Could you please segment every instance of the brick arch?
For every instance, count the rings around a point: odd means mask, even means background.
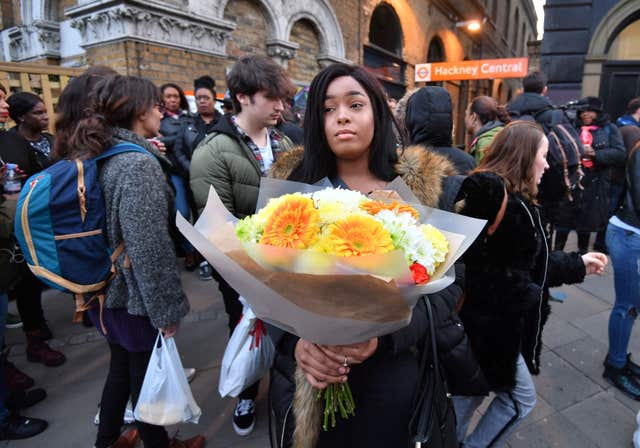
[[[261,8],[264,13],[264,15],[267,25],[268,39],[279,39],[282,32],[282,19],[280,19],[282,11],[280,11],[275,7],[274,3],[267,0],[254,0]],[[229,4],[236,0],[222,0],[219,5],[217,12],[218,18],[223,19],[226,13]]]
[[[338,20],[332,7],[325,1],[306,2],[297,0],[288,0],[285,6],[288,12],[283,40],[288,40],[295,24],[299,21],[305,19],[314,25],[320,41],[320,55],[339,60],[345,58],[345,52],[342,32]]]
[[[640,18],[640,3],[636,0],[622,0],[612,7],[602,19],[593,34],[585,60],[583,75],[582,90],[582,96],[595,95],[599,94],[603,64],[607,59],[607,53],[611,44],[620,31],[634,19]]]
[[[298,45],[294,58],[289,61],[288,66],[288,71],[292,79],[297,82],[304,84],[309,84],[320,68],[318,58],[322,51],[322,42],[316,24],[306,17],[303,17],[295,22],[292,27],[289,37],[289,41]]]

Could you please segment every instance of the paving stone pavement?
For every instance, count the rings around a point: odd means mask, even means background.
[[[604,275],[591,278],[584,284],[559,288],[568,296],[564,303],[552,303],[552,314],[543,336],[542,372],[535,380],[538,396],[536,408],[508,440],[510,448],[576,447],[629,448],[635,426],[635,415],[640,409],[640,403],[626,398],[602,379],[602,361],[607,349],[607,332],[608,314],[614,299],[612,270],[610,266]],[[71,323],[73,300],[53,291],[46,291],[43,301],[45,314],[56,338],[50,344],[66,354],[68,361],[55,369],[28,362],[25,355],[24,337],[20,329],[7,330],[7,343],[11,346],[10,360],[36,380],[36,386],[47,389],[48,399],[24,412],[29,416],[46,418],[51,426],[38,437],[22,441],[0,442],[0,447],[91,448],[95,437],[96,427],[93,423],[107,371],[109,358],[107,345],[97,331]],[[196,273],[182,272],[183,285],[191,302],[192,310],[183,323],[177,337],[177,344],[185,367],[194,367],[199,371],[191,384],[194,395],[204,412],[198,425],[186,424],[169,430],[172,434],[179,429],[180,437],[186,438],[196,434],[205,434],[208,448],[256,448],[269,446],[266,403],[267,385],[263,382],[258,400],[258,423],[253,434],[245,438],[237,437],[230,426],[235,400],[219,398],[217,387],[221,359],[228,335],[226,314],[215,282],[199,282]],[[635,326],[630,349],[640,357],[640,336]],[[571,239],[569,249],[576,246]],[[15,313],[15,303],[9,307]],[[482,407],[475,419],[481,416]]]

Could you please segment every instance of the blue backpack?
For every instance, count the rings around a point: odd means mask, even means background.
[[[29,178],[21,192],[16,209],[15,234],[29,267],[36,277],[51,287],[74,295],[76,304],[74,321],[81,321],[81,315],[96,298],[100,302],[101,315],[105,288],[115,272],[115,260],[124,250],[124,243],[120,244],[115,251],[111,252],[106,239],[106,229],[105,204],[98,177],[99,171],[99,162],[115,155],[128,152],[150,153],[140,146],[121,142],[97,157],[85,160],[62,160]],[[91,295],[88,301],[84,300],[87,295]]]

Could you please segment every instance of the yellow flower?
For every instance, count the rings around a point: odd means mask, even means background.
[[[435,227],[428,224],[420,226],[422,232],[427,240],[431,241],[433,247],[435,251],[434,259],[438,263],[443,262],[448,252],[448,242],[444,234]]]
[[[328,227],[326,236],[319,244],[323,251],[343,257],[380,254],[386,253],[395,250],[389,234],[380,223],[368,216],[353,215],[336,222]]]
[[[277,206],[273,208],[265,226],[263,235],[259,242],[270,246],[301,249],[307,248],[317,240],[317,235],[319,231],[319,223],[320,219],[318,211],[314,207],[313,201],[309,198],[297,194],[295,195],[286,195],[285,199],[279,202]]]
[[[376,215],[383,210],[387,210],[394,211],[399,214],[404,213],[410,213],[414,219],[418,219],[419,215],[418,211],[414,208],[406,204],[396,201],[390,203],[386,203],[379,201],[371,201],[360,204],[360,208],[364,210],[371,215]]]

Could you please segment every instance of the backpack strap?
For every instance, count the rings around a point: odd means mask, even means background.
[[[549,137],[553,138],[562,158],[563,168],[563,179],[565,184],[567,197],[570,202],[573,202],[573,197],[571,193],[571,186],[569,178],[568,165],[568,161],[566,155],[565,149],[555,131],[553,131],[548,134]]]
[[[106,298],[104,289],[102,289],[86,301],[84,294],[74,294],[76,307],[73,321],[76,323],[82,322],[82,313],[90,309],[94,301],[98,300],[99,303],[100,321],[102,331],[106,335],[107,331],[103,321],[103,310],[105,298]],[[118,257],[124,252],[125,248],[124,242],[121,242],[111,255],[110,257],[112,265],[111,270],[111,275],[107,282],[111,280],[115,275],[116,271],[115,267],[115,263]],[[125,266],[130,266],[130,260],[126,253],[124,262]]]
[[[578,163],[577,173],[578,175],[577,186],[580,190],[584,189],[581,183],[582,178],[584,177],[584,173],[582,169],[582,154],[575,138],[574,139],[564,126],[557,126],[556,128],[560,130],[565,136],[570,143],[576,155]]]
[[[143,153],[153,157],[153,155],[148,151],[141,146],[133,143],[123,142],[114,145],[105,151],[101,154],[95,157],[95,161],[103,160],[122,153],[130,152],[134,152]]]

